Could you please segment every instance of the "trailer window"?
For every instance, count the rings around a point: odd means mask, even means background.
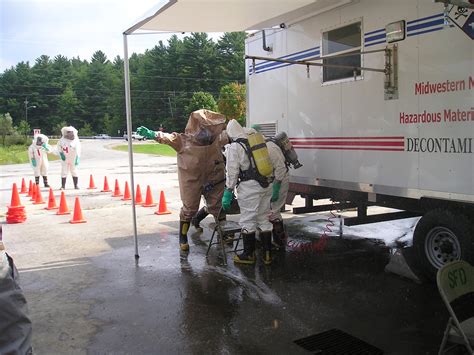
[[[361,49],[361,22],[357,22],[349,25],[325,32],[323,32],[322,39],[322,56],[331,56],[343,54],[346,56],[333,58],[323,59],[324,64],[342,65],[352,67],[361,67],[361,57],[360,53]],[[323,72],[323,82],[325,82],[355,77],[353,68],[347,68],[327,67],[325,66],[322,68]],[[357,76],[361,75],[360,68],[355,71]],[[346,55],[353,53],[356,55]]]

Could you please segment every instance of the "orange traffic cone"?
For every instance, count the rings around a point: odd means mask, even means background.
[[[153,198],[150,186],[148,184],[147,188],[146,197],[145,203],[141,206],[146,207],[155,207],[156,205],[153,200]]]
[[[12,188],[12,192],[11,203],[9,207],[13,207],[13,208],[22,206],[21,203],[16,183],[13,183]]]
[[[171,214],[171,213],[167,208],[167,206],[164,193],[165,192],[161,191],[160,194],[159,206],[157,211],[154,213],[158,215]]]
[[[21,205],[20,199],[16,183],[14,183],[12,187],[12,193],[11,202],[9,206],[7,206],[8,210],[6,214],[6,221],[8,224],[13,223],[23,223],[26,219],[25,206]]]
[[[90,176],[90,181],[88,189],[96,189],[97,187],[95,186],[92,174]]]
[[[29,187],[27,197],[32,197],[33,193],[33,184],[31,180],[29,182]]]
[[[142,196],[141,189],[139,184],[137,184],[135,199],[135,203],[136,205],[140,204],[140,205],[144,203]]]
[[[118,197],[122,196],[119,185],[117,178],[115,181],[115,185],[114,194],[113,192],[112,197]]]
[[[24,178],[22,178],[21,189],[20,194],[24,194],[28,193],[26,186],[26,184]]]
[[[100,191],[102,192],[111,192],[111,189],[109,187],[107,178],[105,175],[104,180],[104,185],[103,190]]]
[[[36,197],[37,189],[40,187],[34,183],[33,182],[32,191],[32,195],[30,199],[30,201],[36,201]]]
[[[124,191],[124,195],[122,199],[120,199],[126,201],[128,200],[132,200],[131,195],[128,183],[126,180]]]
[[[59,215],[65,215],[70,214],[70,212],[68,208],[66,200],[64,191],[62,191],[61,194],[60,200],[59,209],[56,214]]]
[[[35,196],[35,201],[33,203],[34,205],[41,204],[45,204],[45,200],[44,202],[39,185],[36,185]]]
[[[73,215],[73,219],[69,221],[72,224],[84,223],[88,222],[84,219],[82,212],[80,204],[79,199],[77,196],[75,199],[74,211]]]
[[[52,189],[50,186],[48,201],[48,206],[44,209],[51,210],[56,209],[58,208],[56,204],[55,197]]]

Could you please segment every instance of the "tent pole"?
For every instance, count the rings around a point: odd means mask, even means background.
[[[129,62],[128,50],[127,34],[125,33],[123,34],[124,44],[124,73],[125,93],[126,113],[126,117],[128,141],[128,150],[130,173],[131,189],[132,201],[133,227],[135,250],[135,260],[137,264],[139,257],[138,249],[137,226],[136,215],[135,192],[135,188],[133,166],[133,155],[131,134],[132,130],[131,104],[130,85]]]

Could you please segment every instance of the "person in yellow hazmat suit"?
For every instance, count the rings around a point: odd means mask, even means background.
[[[218,215],[221,211],[221,202],[225,178],[225,163],[220,149],[229,141],[224,131],[226,120],[224,115],[209,110],[201,109],[190,114],[184,133],[169,133],[157,132],[144,127],[137,128],[137,133],[149,139],[153,139],[160,143],[170,145],[177,153],[178,176],[182,206],[180,213],[179,242],[181,251],[189,251],[189,245],[187,235],[191,220],[199,209],[201,195],[205,198],[208,212],[220,220],[224,219],[226,215]]]

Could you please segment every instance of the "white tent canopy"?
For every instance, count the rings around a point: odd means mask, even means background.
[[[283,23],[287,24],[349,3],[355,0],[163,0],[150,11],[151,15],[138,22],[124,32],[124,58],[125,90],[127,125],[127,131],[132,132],[129,62],[127,36],[141,30],[163,32],[237,32],[263,29],[279,25]],[[134,188],[132,190],[132,205],[135,251],[135,260],[139,259],[138,248],[137,231]],[[128,148],[131,185],[134,186],[132,140],[128,139]]]
[[[126,34],[130,34],[138,30],[184,32],[234,32],[264,29],[303,17],[309,13],[321,12],[351,1],[331,0],[164,0],[148,13],[153,13],[124,32]]]

